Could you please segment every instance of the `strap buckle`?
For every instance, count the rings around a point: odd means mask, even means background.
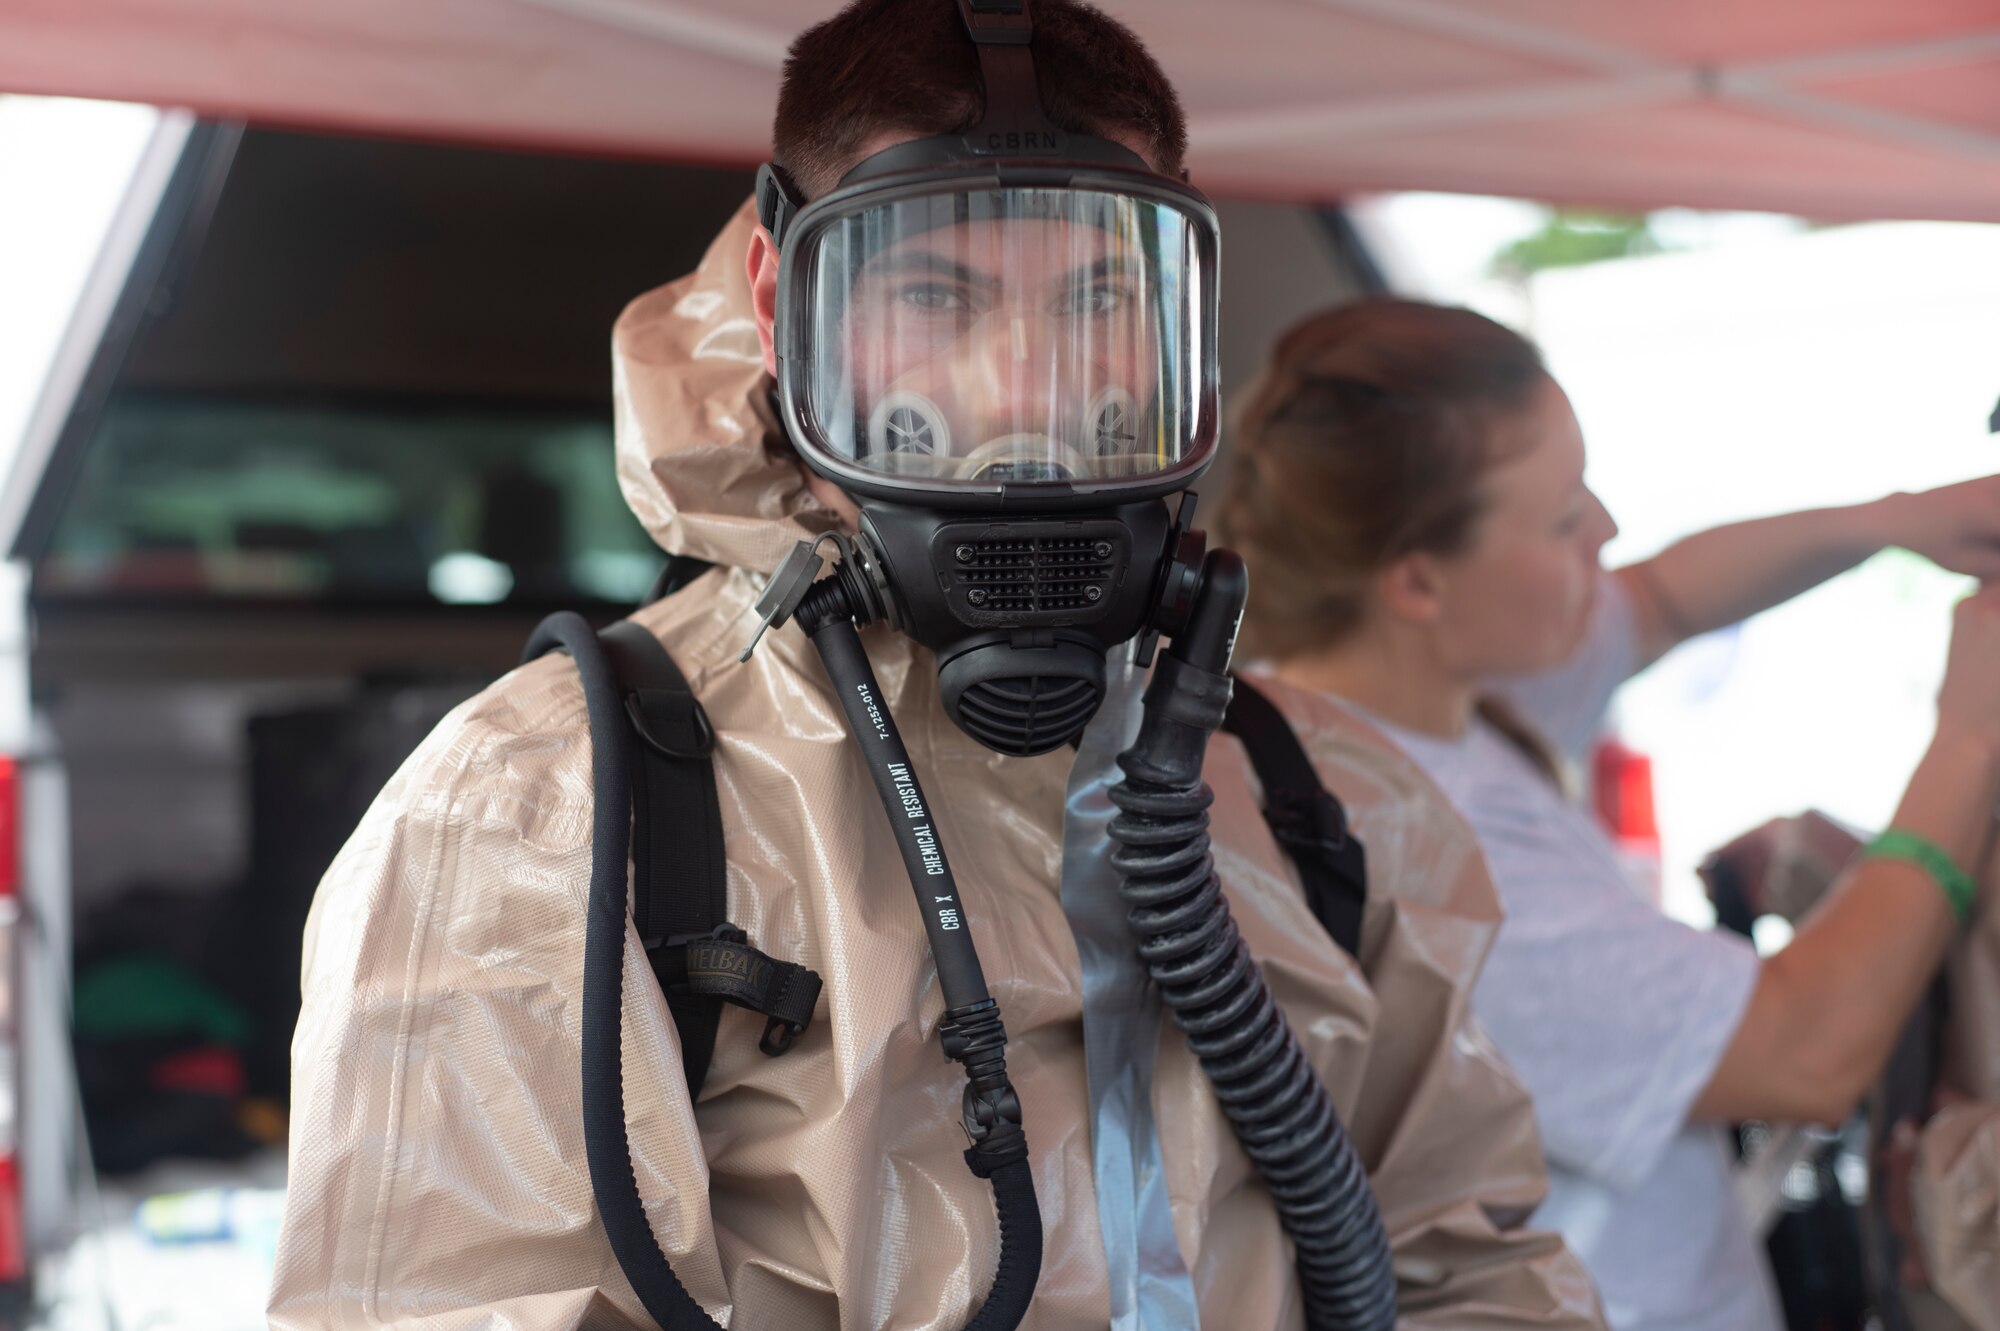
[[[754,190],[759,221],[771,235],[774,244],[782,248],[791,221],[806,205],[801,192],[786,171],[774,162],[767,162],[758,170]]]
[[[663,690],[631,690],[625,696],[625,710],[639,737],[650,749],[669,759],[696,761],[705,760],[712,754],[716,738],[712,725],[701,703],[690,694],[671,693]],[[656,733],[653,720],[648,716],[642,704],[642,699],[649,694],[665,696],[677,700],[685,696],[694,727],[693,748],[684,749],[669,743]]]
[[[809,1026],[824,983],[819,975],[803,965],[777,960],[750,945],[746,932],[727,921],[706,932],[668,936],[656,944],[647,944],[662,986],[670,994],[716,998],[767,1017],[758,1048],[768,1056],[782,1055]]]

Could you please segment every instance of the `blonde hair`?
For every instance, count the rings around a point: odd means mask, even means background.
[[[1502,426],[1528,409],[1547,378],[1541,356],[1527,339],[1470,310],[1391,298],[1374,298],[1320,312],[1293,327],[1277,342],[1269,365],[1245,396],[1234,427],[1225,493],[1210,523],[1214,540],[1243,554],[1253,574],[1240,640],[1239,659],[1283,658],[1333,646],[1360,627],[1371,582],[1382,569],[1411,553],[1457,554],[1470,546],[1487,503],[1484,476],[1506,453]],[[1557,770],[1545,742],[1495,700],[1481,700],[1480,713],[1554,777]]]

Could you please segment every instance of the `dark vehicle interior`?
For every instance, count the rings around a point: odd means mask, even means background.
[[[377,790],[448,708],[508,668],[540,615],[571,606],[608,621],[642,598],[665,560],[623,504],[613,473],[608,331],[626,300],[687,270],[751,187],[748,173],[205,126],[176,208],[163,208],[149,241],[156,267],[135,273],[123,333],[99,349],[96,397],[75,415],[37,494],[24,540],[32,562],[36,695],[70,771],[78,1070],[98,1169],[117,1174],[168,1156],[231,1156],[280,1139],[303,923],[318,879]]]

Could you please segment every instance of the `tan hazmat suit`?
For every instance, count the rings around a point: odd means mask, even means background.
[[[938,1049],[941,997],[896,845],[813,648],[795,626],[768,635],[749,664],[737,664],[761,585],[795,541],[831,526],[774,431],[742,266],[753,223],[748,208],[721,234],[697,273],[634,302],[615,330],[618,472],[629,501],[662,546],[721,566],[636,618],[664,640],[711,717],[727,847],[729,916],[768,954],[816,968],[826,985],[813,1025],[782,1058],[756,1050],[762,1018],[727,1007],[700,1103],[688,1103],[674,1027],[635,933],[626,939],[623,1025],[625,1101],[637,1180],[657,1239],[683,1283],[718,1321],[739,1328],[957,1328],[986,1294],[998,1249],[990,1190],[962,1162],[961,1073]],[[593,794],[583,696],[572,664],[554,656],[515,671],[457,710],[395,776],[328,873],[308,924],[294,1067],[290,1192],[269,1308],[274,1328],[568,1329],[649,1325],[598,1227],[580,1127],[580,998]],[[1527,1098],[1466,1016],[1467,998],[1500,916],[1471,836],[1411,765],[1329,704],[1281,693],[1366,840],[1373,874],[1360,969],[1326,940],[1260,817],[1240,751],[1225,738],[1211,752],[1220,863],[1237,921],[1351,1128],[1383,1202],[1409,1328],[1598,1327],[1589,1279],[1555,1237],[1518,1229],[1545,1189]],[[861,634],[931,801],[993,993],[1004,1012],[1047,1239],[1030,1328],[1106,1328],[1112,1309],[1093,1171],[1077,945],[1058,897],[1069,753],[1001,758],[959,732],[940,705],[929,653],[877,626]],[[1175,1237],[1207,1328],[1260,1331],[1304,1325],[1287,1239],[1176,1028],[1160,1022],[1154,1100]]]
[[[1949,1017],[1945,1032],[1943,1082],[1952,1099],[1921,1131],[1911,1190],[1912,1207],[1923,1264],[1933,1290],[1977,1331],[2000,1331],[2000,851],[1988,851],[1975,916],[1948,962]],[[1949,1319],[1938,1318],[1933,1324],[1945,1328]]]

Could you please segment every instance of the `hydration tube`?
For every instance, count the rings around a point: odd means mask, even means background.
[[[1189,619],[1154,668],[1136,741],[1117,760],[1127,777],[1108,793],[1120,812],[1108,829],[1119,846],[1112,859],[1138,950],[1171,1015],[1186,1035],[1246,1153],[1256,1164],[1294,1246],[1310,1331],[1390,1331],[1396,1320],[1396,1292],[1385,1227],[1366,1175],[1323,1084],[1238,933],[1214,871],[1207,828],[1212,792],[1200,779],[1204,753],[1230,701],[1229,658],[1248,587],[1243,562],[1233,551],[1209,552]]]
[[[849,595],[850,579],[837,576],[812,585],[796,615],[819,652],[883,804],[920,909],[946,1008],[939,1035],[946,1055],[965,1069],[968,1082],[962,1101],[962,1122],[972,1146],[963,1154],[970,1171],[992,1184],[1000,1236],[1000,1253],[992,1288],[967,1331],[1012,1331],[1025,1316],[1041,1271],[1043,1235],[1019,1100],[1008,1078],[1005,1060],[1006,1035],[997,1002],[990,995],[972,939],[969,920],[919,782],[855,629],[855,618],[869,618],[870,604]]]

